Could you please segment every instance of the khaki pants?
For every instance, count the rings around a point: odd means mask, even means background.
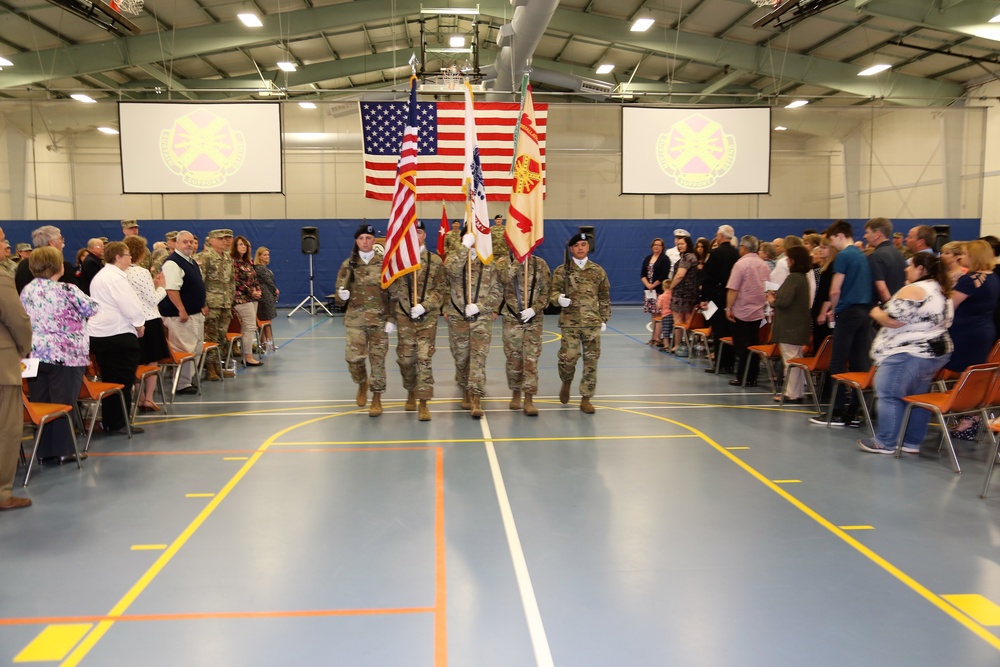
[[[14,479],[16,473],[23,429],[23,410],[20,385],[0,386],[0,502],[6,501],[11,495]]]

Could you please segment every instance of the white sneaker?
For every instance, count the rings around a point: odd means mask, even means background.
[[[867,452],[881,454],[894,454],[894,449],[885,447],[877,441],[871,438],[862,438],[857,440],[857,443],[860,449]]]
[[[920,450],[919,446],[909,445],[904,444],[901,449],[902,452],[910,454],[919,454]]]

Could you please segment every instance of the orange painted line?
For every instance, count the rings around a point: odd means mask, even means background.
[[[346,448],[332,446],[318,448],[269,450],[261,452],[269,455],[280,454],[323,453],[381,451],[420,451],[438,448],[434,446],[410,446],[388,447],[358,447]],[[168,455],[173,456],[187,455],[196,456],[211,455],[215,456],[222,455],[244,455],[257,453],[257,450],[211,450],[207,451],[167,451],[90,453],[89,457],[121,457],[154,456]]]
[[[297,610],[285,611],[178,613],[160,614],[139,614],[116,616],[79,616],[10,618],[0,619],[0,626],[44,625],[74,623],[121,622],[146,622],[224,619],[298,618],[307,617],[399,615],[413,614],[437,613],[434,607],[413,607],[408,608],[343,609],[323,610]]]
[[[439,446],[436,450],[435,519],[435,633],[434,641],[435,649],[435,667],[447,667],[448,660],[447,629],[447,590],[444,518],[444,473],[443,450]]]

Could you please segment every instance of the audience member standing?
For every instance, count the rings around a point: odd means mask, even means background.
[[[93,279],[104,266],[103,256],[104,254],[104,242],[97,238],[91,238],[87,244],[87,253],[80,264],[80,271],[78,281],[78,285],[83,292],[88,295],[90,294],[90,285]]]
[[[812,306],[813,333],[812,344],[813,352],[817,352],[825,338],[833,333],[833,328],[831,324],[833,320],[833,311],[830,294],[834,273],[834,265],[838,250],[831,243],[828,237],[823,237],[821,242],[814,252],[819,261],[820,271],[816,294]]]
[[[259,366],[263,363],[253,358],[253,347],[257,329],[258,303],[262,296],[259,280],[251,258],[251,247],[248,239],[243,236],[236,236],[231,252],[234,269],[234,309],[240,320],[242,347],[245,366]]]
[[[872,303],[873,287],[868,261],[863,252],[854,245],[852,226],[845,221],[837,220],[824,233],[838,250],[830,292],[830,301],[834,316],[834,328],[829,376],[848,371],[861,372],[869,370],[870,330],[869,312]],[[852,403],[853,395],[847,385],[842,385],[835,398],[831,425],[858,427],[857,406]],[[825,425],[826,417],[818,414],[809,421]]]
[[[809,252],[802,246],[787,247],[785,261],[789,264],[790,272],[776,293],[768,291],[768,302],[774,309],[775,314],[772,330],[772,341],[779,344],[783,363],[787,366],[789,360],[802,356],[803,347],[809,343],[811,331],[810,292],[807,276],[811,271],[811,260]],[[786,382],[785,402],[800,403],[804,392],[804,375],[800,369],[793,369]],[[775,400],[781,400],[780,394]]]
[[[1000,294],[1000,281],[993,273],[993,252],[989,244],[981,239],[965,244],[965,253],[960,260],[970,271],[958,279],[951,293],[950,297],[955,307],[954,321],[949,331],[956,348],[946,366],[949,370],[961,372],[971,365],[984,363],[997,337],[994,321],[994,313]]]
[[[45,225],[34,230],[32,234],[32,241],[35,249],[46,246],[54,247],[62,257],[64,248],[64,240],[59,228],[49,225]],[[15,284],[19,294],[34,277],[31,273],[28,262],[21,261],[18,265],[15,275]],[[63,271],[58,281],[77,285],[75,270],[72,264],[63,258]],[[18,244],[19,249],[22,244]]]
[[[732,326],[732,337],[737,359],[736,378],[730,381],[730,385],[737,386],[743,384],[742,378],[747,364],[750,363],[748,346],[758,344],[760,326],[763,318],[766,304],[765,284],[770,274],[766,263],[757,254],[759,241],[755,236],[747,235],[741,238],[739,250],[740,258],[734,265],[727,286],[727,297],[725,313]],[[758,365],[755,360],[746,372],[746,387],[755,387],[757,383]]]
[[[721,346],[718,341],[723,337],[731,336],[731,325],[725,312],[727,297],[726,287],[733,267],[739,258],[739,252],[732,244],[734,229],[728,225],[722,225],[718,229],[715,239],[716,247],[712,249],[705,263],[702,277],[701,298],[701,310],[708,308],[708,302],[713,302],[718,309],[708,321],[715,341],[715,355],[721,354]],[[729,373],[733,371],[733,352],[727,345],[721,358],[717,361],[720,373]],[[706,372],[714,372],[715,368],[709,367]]]
[[[671,307],[675,325],[682,325],[686,328],[690,323],[695,308],[699,301],[698,296],[699,286],[701,281],[697,257],[694,253],[693,243],[690,236],[679,236],[675,238],[676,247],[679,253],[679,258],[673,272],[670,288],[672,294]],[[676,352],[679,344],[678,340],[674,339],[672,352]]]
[[[936,234],[933,228],[927,225],[919,225],[910,229],[906,238],[906,245],[912,255],[921,252],[936,254],[934,247],[936,239]]]
[[[651,245],[651,254],[643,259],[640,277],[644,291],[644,312],[651,314],[653,330],[649,345],[662,347],[661,336],[661,319],[657,302],[670,273],[670,264],[664,252],[666,243],[660,238],[654,238]]]
[[[21,385],[20,360],[27,357],[32,347],[32,328],[29,318],[21,304],[12,277],[0,271],[0,512],[31,506],[31,499],[12,495],[13,484],[18,464],[23,426],[23,408],[21,398]],[[56,266],[61,264],[61,257]]]
[[[866,222],[864,238],[869,247],[874,249],[868,257],[873,283],[874,295],[876,304],[885,303],[904,286],[906,262],[901,253],[892,244],[893,227],[891,221],[885,218],[877,217]]]
[[[139,340],[139,363],[145,365],[157,365],[159,361],[170,356],[166,335],[158,306],[166,297],[165,280],[161,271],[154,280],[150,271],[141,266],[142,261],[149,253],[146,244],[146,239],[140,236],[126,236],[124,242],[133,258],[138,258],[138,264],[129,265],[125,273],[131,287],[138,297],[145,317],[145,333]],[[153,399],[157,380],[154,375],[146,378],[144,387],[140,387],[136,401],[141,409],[155,411],[160,409]]]
[[[197,245],[194,237],[189,231],[180,231],[177,237],[177,250],[166,258],[162,267],[167,298],[159,303],[159,310],[166,328],[170,345],[178,351],[201,354],[204,337],[204,322],[208,309],[206,305],[206,290],[201,271],[193,258]],[[178,379],[177,394],[193,394],[198,392],[192,384],[191,364],[185,364]]]
[[[206,381],[218,381],[223,377],[233,377],[235,373],[221,366],[221,351],[227,347],[226,335],[231,321],[235,287],[233,260],[229,253],[232,245],[233,234],[231,229],[217,229],[211,231],[208,236],[209,248],[200,254],[200,258],[206,293],[206,303],[208,310],[205,320],[205,341],[218,343],[217,361],[207,361]]]

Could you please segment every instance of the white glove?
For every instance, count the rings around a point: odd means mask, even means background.
[[[601,332],[605,332],[607,328],[607,327],[606,323],[602,322],[601,327]]]
[[[571,303],[571,299],[567,298],[565,294],[560,294],[557,301],[561,307],[569,307]]]
[[[390,334],[394,332],[397,328],[396,324],[388,320],[385,325],[385,333]]]
[[[343,301],[348,301],[351,295],[350,291],[344,288],[339,288],[337,291],[338,297]]]
[[[422,316],[427,312],[425,307],[421,303],[411,307],[410,313],[411,319],[416,319]]]
[[[475,236],[470,233],[464,235],[461,242],[464,247],[471,249],[475,243]]]
[[[536,315],[536,311],[532,308],[528,308],[520,312],[520,318],[522,322],[526,323],[530,320]]]
[[[474,303],[470,303],[465,306],[465,313],[466,317],[472,317],[480,313],[480,308]]]

